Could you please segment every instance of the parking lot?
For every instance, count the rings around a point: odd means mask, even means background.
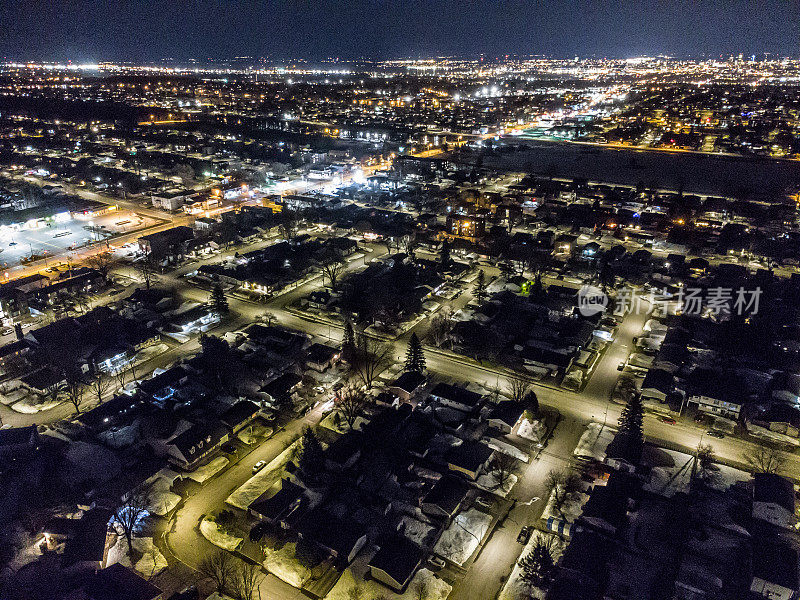
[[[40,220],[34,224],[27,224],[23,226],[0,226],[0,259],[4,268],[13,267],[32,255],[44,258],[61,254],[107,239],[113,236],[145,228],[156,224],[156,220],[126,211],[92,218],[72,218],[68,216],[50,220]]]

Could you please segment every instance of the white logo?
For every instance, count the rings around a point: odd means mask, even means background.
[[[604,311],[608,305],[609,300],[607,295],[600,289],[593,286],[585,285],[578,290],[578,309],[581,315],[588,317],[593,316]]]

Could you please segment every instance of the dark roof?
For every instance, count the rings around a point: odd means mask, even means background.
[[[15,354],[28,347],[29,345],[27,341],[23,339],[24,340],[17,340],[8,344],[0,346],[0,358],[4,358],[11,355]]]
[[[424,374],[412,371],[407,371],[400,375],[389,387],[399,388],[399,389],[409,393],[412,392],[425,382],[426,378]]]
[[[130,569],[118,563],[107,568],[98,571],[83,585],[83,589],[92,600],[153,600],[161,595],[163,591]]]
[[[135,303],[139,303],[147,305],[151,304],[155,304],[167,298],[172,298],[172,292],[165,289],[154,287],[148,288],[136,288],[134,292],[124,299],[125,302]]]
[[[448,514],[452,514],[463,501],[471,487],[462,479],[455,476],[445,475],[437,481],[424,498],[422,503],[435,505]]]
[[[409,581],[423,560],[423,553],[421,549],[406,537],[400,536],[391,536],[382,540],[379,551],[369,560],[369,566],[383,571],[402,586]]]
[[[358,541],[365,533],[363,526],[351,519],[347,520],[341,519],[321,509],[315,509],[306,514],[300,525],[300,530],[304,538],[315,542],[321,546],[336,553],[338,559],[346,558],[353,549]]]
[[[652,388],[666,394],[670,393],[672,391],[674,384],[674,378],[672,374],[665,370],[656,368],[652,368],[648,370],[642,384],[642,389]]]
[[[489,416],[489,419],[499,420],[513,427],[525,411],[524,405],[520,402],[519,402],[509,400],[500,402],[491,412]]]
[[[210,446],[214,446],[227,434],[227,430],[221,422],[214,423],[204,422],[193,425],[188,429],[167,442],[171,445],[175,446],[183,455],[186,459],[191,459],[195,455],[190,451],[194,448],[200,448],[204,450]]]
[[[0,448],[7,446],[15,446],[25,444],[33,444],[37,437],[37,427],[32,425],[27,427],[0,429]]]
[[[340,437],[329,445],[325,453],[325,458],[336,464],[342,465],[348,461],[354,454],[360,450],[363,443],[363,437],[361,433],[357,431],[350,431]]]
[[[461,387],[445,383],[438,383],[431,392],[431,395],[436,396],[471,407],[475,407],[483,400],[481,395]]]
[[[272,488],[265,492],[250,504],[249,509],[258,514],[271,520],[278,520],[290,513],[293,509],[302,503],[304,489],[288,480],[282,480],[282,488],[275,494]]]
[[[250,419],[259,411],[259,407],[253,402],[246,400],[236,403],[222,413],[219,417],[222,422],[231,429],[233,429]]]
[[[450,449],[447,453],[447,462],[471,472],[475,472],[491,458],[493,451],[490,447],[480,442],[474,441],[466,441],[461,444]]]
[[[64,565],[68,566],[77,562],[100,562],[104,558],[107,531],[113,511],[101,508],[95,508],[84,514],[76,528],[74,537],[66,543],[63,556]]]
[[[795,497],[793,485],[791,481],[776,474],[760,473],[754,474],[753,497],[755,502],[772,503],[776,504],[784,508],[789,512],[794,513],[795,507]]]
[[[792,590],[798,590],[798,551],[787,543],[778,541],[759,539],[754,545],[753,554],[753,576]]]
[[[262,387],[260,391],[267,394],[273,398],[282,398],[288,395],[291,389],[302,381],[302,377],[296,373],[288,372],[281,375],[277,378],[269,382]]]
[[[65,379],[62,373],[50,367],[44,367],[20,378],[23,383],[33,389],[40,390],[45,390],[53,386],[61,384]]]
[[[323,344],[315,343],[308,347],[306,359],[309,362],[320,363],[324,363],[329,361],[337,355],[339,354],[339,350],[335,348]]]
[[[616,530],[623,526],[627,520],[628,499],[636,494],[637,478],[615,471],[610,476],[606,486],[594,486],[589,499],[583,507],[582,519],[600,519]]]

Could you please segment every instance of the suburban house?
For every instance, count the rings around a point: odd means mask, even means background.
[[[674,389],[674,377],[669,371],[657,368],[651,368],[648,371],[642,383],[641,396],[643,400],[648,399],[658,401],[663,403]]]
[[[235,434],[253,421],[261,408],[256,403],[246,400],[236,402],[219,416],[220,421],[226,426],[231,434]]]
[[[284,478],[281,482],[280,490],[276,492],[274,486],[266,491],[249,505],[248,512],[255,517],[264,522],[278,524],[286,530],[291,526],[288,520],[297,510],[302,513],[309,499],[304,493],[304,488]]]
[[[465,441],[461,444],[453,447],[447,452],[446,457],[447,466],[452,471],[460,473],[475,481],[485,471],[494,454],[493,450],[483,443],[475,441]]]
[[[756,473],[753,477],[753,506],[752,511],[753,517],[787,529],[793,529],[795,522],[795,496],[793,482],[776,474],[762,473]]]
[[[459,512],[467,497],[470,487],[463,479],[452,475],[445,475],[439,479],[423,498],[421,506],[423,513],[440,518],[451,519]]]
[[[488,417],[488,424],[498,430],[506,434],[516,433],[524,417],[525,409],[523,403],[510,400],[499,402],[491,411]]]
[[[417,372],[408,371],[403,373],[393,382],[388,386],[387,391],[395,395],[403,401],[408,402],[417,390],[426,383],[426,378],[424,374]]]
[[[16,457],[29,452],[35,448],[39,437],[36,425],[32,425],[27,427],[0,429],[0,459],[5,460],[10,460]]]
[[[209,305],[205,304],[200,304],[184,310],[178,310],[170,319],[170,324],[174,332],[184,335],[189,335],[193,333],[206,331],[210,327],[220,321],[220,315],[213,311]]]
[[[314,343],[308,348],[305,362],[307,367],[319,372],[323,372],[334,365],[339,360],[340,352],[338,349],[319,343]]]
[[[219,421],[218,423],[202,423],[194,424],[184,431],[173,437],[166,442],[169,462],[185,470],[193,470],[204,458],[208,456],[229,439],[229,433],[226,427]]]
[[[376,580],[386,585],[398,593],[402,593],[407,586],[422,563],[424,556],[423,551],[409,539],[403,536],[392,536],[383,540],[378,551],[369,561],[369,567],[370,575]]]
[[[800,595],[800,582],[798,578],[798,550],[787,542],[765,542],[757,539],[753,551],[753,577],[750,588],[750,592],[766,599],[773,600],[796,600]]]
[[[464,412],[472,412],[480,408],[483,398],[480,394],[471,391],[461,387],[445,383],[439,383],[430,391],[430,396],[445,406]]]
[[[342,566],[350,563],[367,542],[367,535],[362,525],[351,519],[341,519],[321,509],[313,509],[304,516],[299,526],[298,534],[303,540],[315,543],[320,548],[324,550]]]
[[[295,392],[299,387],[302,380],[301,376],[292,372],[288,372],[282,374],[275,379],[262,386],[260,392],[265,395],[268,401],[277,404],[291,400]]]
[[[115,563],[109,567],[90,574],[85,580],[80,583],[78,589],[72,591],[64,600],[162,600],[164,596],[160,589],[131,569],[119,563]]]

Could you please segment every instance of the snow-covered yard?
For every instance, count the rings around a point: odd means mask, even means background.
[[[403,535],[420,546],[428,545],[430,541],[428,538],[436,529],[435,527],[416,519],[408,515],[402,515],[401,520],[404,526]]]
[[[508,474],[501,487],[498,482],[497,471],[491,471],[493,472],[481,474],[476,482],[477,486],[485,490],[504,498],[506,497],[518,480],[518,476],[514,474]]]
[[[186,477],[200,484],[203,484],[226,467],[229,463],[229,459],[222,456],[218,456],[208,463],[198,468],[194,471],[188,474]]]
[[[236,537],[220,530],[219,526],[214,522],[204,518],[200,524],[200,532],[208,541],[217,546],[226,550],[231,551],[235,550],[242,542],[243,538]]]
[[[613,439],[616,430],[609,427],[608,425],[604,426],[600,423],[593,422],[588,424],[586,430],[581,437],[573,453],[575,456],[589,458],[602,462],[605,459],[606,449]]]
[[[749,434],[755,437],[773,442],[795,446],[800,446],[800,439],[792,437],[788,435],[772,431],[763,427],[751,424],[749,424],[747,429]]]
[[[515,564],[511,574],[500,593],[499,600],[518,600],[541,599],[545,597],[544,592],[537,588],[532,588],[520,578],[521,571],[518,564]],[[537,540],[542,539],[543,541],[552,540],[552,544],[551,549],[554,562],[558,561],[565,547],[564,543],[555,534],[549,534],[536,530],[520,555],[520,559],[526,556],[533,548]]]
[[[543,420],[539,419],[532,421],[525,419],[524,418],[518,429],[517,434],[520,437],[535,442],[541,441],[546,432],[546,428]]]
[[[16,412],[24,414],[33,414],[49,410],[58,406],[64,401],[61,400],[43,399],[35,395],[31,394],[27,396],[11,405],[10,408]]]
[[[147,579],[162,572],[168,565],[167,560],[155,545],[151,537],[133,537],[133,548],[138,551],[140,557],[136,564],[132,566],[127,540],[124,536],[118,536],[115,543],[108,549],[108,566],[118,563],[133,568]]]
[[[644,489],[663,496],[670,497],[680,492],[685,493],[689,492],[694,457],[688,454],[661,448],[656,448],[656,457],[649,457],[653,463],[649,481],[645,484]],[[750,473],[723,465],[714,465],[714,469],[705,482],[714,489],[724,490],[738,481],[750,481]]]
[[[296,557],[296,543],[287,543],[277,550],[268,550],[263,565],[266,570],[283,581],[299,589],[307,579],[308,580],[312,573],[310,569],[308,569],[299,562]]]
[[[336,584],[326,596],[324,600],[349,600],[355,596],[350,594],[354,587],[358,587],[362,593],[361,598],[372,600],[372,599],[383,598],[394,600],[417,600],[418,596],[419,582],[423,582],[427,590],[424,600],[445,600],[453,588],[448,583],[437,577],[430,571],[426,569],[419,569],[403,594],[397,594],[382,584],[372,579],[365,581],[358,577],[348,568],[342,575]]]
[[[301,444],[301,440],[299,438],[256,474],[238,488],[226,499],[226,503],[242,510],[247,510],[248,506],[275,483],[282,475],[285,465],[290,461]]]
[[[582,507],[588,499],[588,495],[584,493],[577,493],[569,497],[566,502],[562,505],[560,510],[556,510],[554,506],[555,494],[554,490],[550,495],[541,517],[541,521],[545,523],[551,517],[573,523],[582,512]]]
[[[90,481],[96,484],[115,478],[121,472],[121,465],[118,456],[110,450],[100,445],[78,441],[71,443],[65,455],[65,467],[62,473],[63,480],[71,486],[76,487],[82,483]]]
[[[434,549],[435,553],[460,566],[464,564],[472,555],[478,547],[480,541],[486,533],[493,517],[472,507],[466,511],[458,514],[448,528],[443,532]]]
[[[263,439],[267,438],[272,435],[273,431],[272,427],[256,424],[251,424],[237,433],[237,438],[244,443],[248,445],[252,445]]]

